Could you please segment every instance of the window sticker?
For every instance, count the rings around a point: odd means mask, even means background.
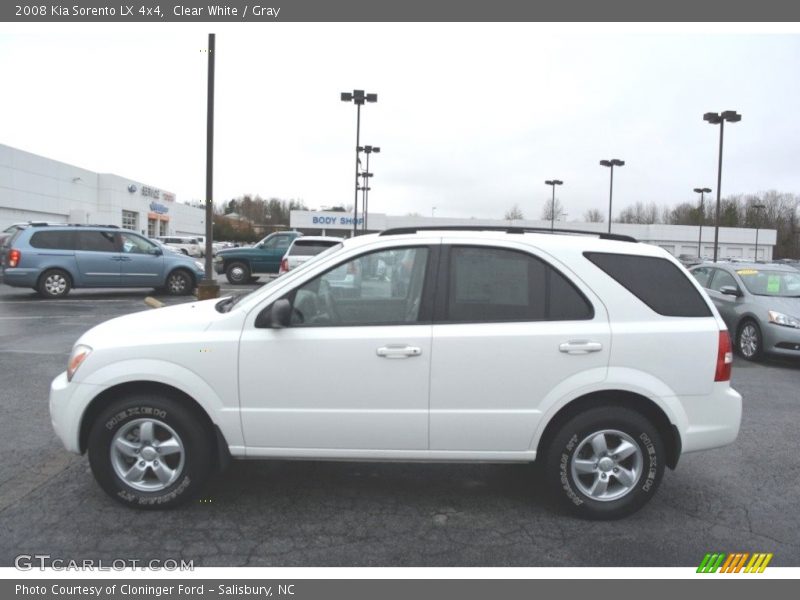
[[[740,276],[753,275],[757,275],[759,271],[755,269],[741,269],[743,270],[738,270],[737,272]]]
[[[768,278],[766,292],[772,294],[779,294],[780,290],[781,276],[770,275]]]

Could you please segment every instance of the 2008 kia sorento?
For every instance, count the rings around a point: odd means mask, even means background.
[[[348,240],[249,295],[158,309],[113,319],[86,332],[74,346],[67,369],[51,383],[50,407],[53,425],[69,451],[87,454],[99,486],[121,503],[142,508],[170,507],[191,498],[226,458],[274,458],[460,461],[543,461],[543,482],[568,509],[590,518],[616,518],[635,512],[655,493],[666,467],[675,467],[681,454],[728,445],[738,436],[742,397],[729,386],[732,357],[729,335],[715,308],[692,277],[665,250],[618,236],[551,235],[514,229],[491,231],[461,230],[392,230]],[[358,288],[341,288],[338,275],[351,269],[363,274]],[[369,261],[386,265],[379,277],[370,277]]]

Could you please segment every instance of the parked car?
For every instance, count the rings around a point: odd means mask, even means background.
[[[562,506],[588,519],[620,518],[639,509],[655,494],[666,467],[675,468],[681,454],[723,446],[735,440],[741,419],[741,396],[730,387],[731,345],[724,321],[696,281],[665,250],[610,233],[596,237],[466,229],[457,231],[395,230],[349,239],[247,295],[184,304],[116,318],[87,331],[73,346],[67,369],[51,384],[50,409],[53,426],[69,452],[86,453],[97,483],[117,502],[140,508],[169,508],[196,496],[216,468],[233,458],[542,462],[543,483]],[[348,298],[331,293],[338,272],[373,257],[393,266],[400,254],[409,279],[401,286],[391,285],[398,269],[388,269],[383,279],[364,279],[360,294]]]
[[[284,255],[280,263],[279,274],[284,274],[313,258],[328,248],[341,244],[342,240],[341,238],[323,236],[301,236],[294,239]]]
[[[185,256],[181,251],[172,246],[170,246],[158,240],[148,238],[150,242],[151,242],[160,248],[164,253],[168,255],[173,254],[177,254]]]
[[[746,360],[757,360],[765,353],[800,357],[800,272],[788,266],[770,264],[722,263],[713,263],[694,267],[690,272],[705,289],[734,336],[736,349]]]
[[[72,288],[95,287],[149,287],[163,289],[169,294],[178,295],[191,293],[197,282],[204,274],[204,264],[179,254],[166,253],[156,244],[134,232],[114,227],[88,226],[34,226],[16,231],[2,255],[2,267],[3,283],[15,287],[31,287],[47,298],[59,298],[67,295]]]
[[[174,248],[185,255],[197,258],[204,257],[204,245],[200,243],[199,239],[195,237],[177,236],[157,236],[155,239],[169,246]]]
[[[256,274],[278,274],[282,258],[293,240],[303,234],[299,232],[291,231],[273,233],[262,239],[259,243],[252,247],[243,247],[220,250],[215,258],[215,271],[219,274],[225,274],[230,284],[242,284],[250,282]]]

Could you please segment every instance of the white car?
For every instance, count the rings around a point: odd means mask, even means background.
[[[145,508],[172,507],[198,494],[215,469],[232,458],[543,462],[542,481],[563,506],[584,517],[604,519],[628,516],[655,494],[666,467],[675,468],[681,454],[723,446],[734,441],[739,431],[742,397],[729,384],[733,352],[725,324],[697,282],[665,250],[611,235],[585,236],[467,229],[459,230],[395,230],[353,238],[247,295],[162,308],[116,318],[87,331],[74,345],[66,371],[52,382],[49,405],[54,429],[70,452],[85,453],[100,487],[125,505]],[[390,266],[381,278],[364,278],[357,294],[336,295],[329,279],[335,273],[369,257]]]
[[[284,274],[297,267],[318,255],[325,250],[342,243],[342,238],[323,236],[302,236],[294,239],[284,255],[281,261],[279,269],[279,274]]]
[[[204,245],[200,243],[199,239],[195,237],[175,236],[158,236],[155,239],[166,245],[171,247],[188,256],[199,258],[204,256]]]

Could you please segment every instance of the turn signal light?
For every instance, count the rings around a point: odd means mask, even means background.
[[[280,274],[285,273],[289,271],[288,263],[288,259],[285,258],[281,260],[279,271]]]

